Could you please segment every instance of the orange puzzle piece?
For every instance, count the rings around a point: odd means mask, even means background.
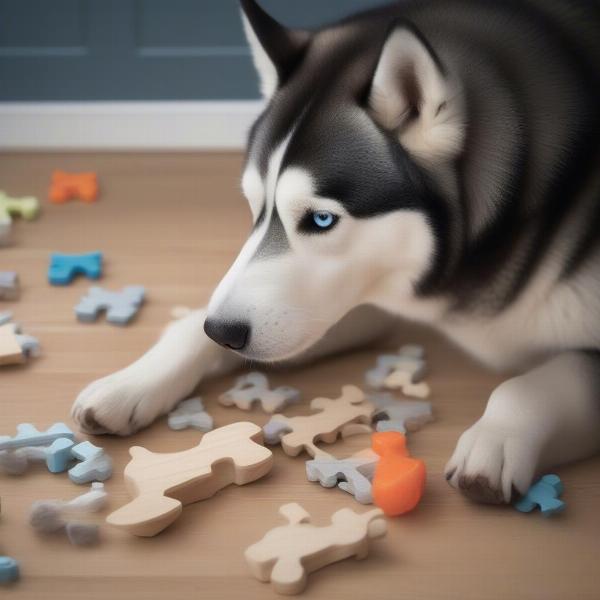
[[[52,175],[52,179],[49,192],[49,199],[54,203],[63,203],[72,199],[78,199],[88,203],[93,202],[97,199],[98,193],[98,187],[97,176],[95,172],[69,173],[62,171],[54,171]]]
[[[377,465],[372,484],[372,492],[374,504],[382,509],[386,515],[391,516],[399,515],[414,509],[421,499],[424,490],[426,475],[425,463],[421,460],[410,457],[406,447],[406,439],[403,434],[395,431],[375,432],[372,437],[372,448],[381,457]]]

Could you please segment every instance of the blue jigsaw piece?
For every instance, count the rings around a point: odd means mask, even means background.
[[[78,444],[71,449],[71,455],[81,462],[73,467],[68,472],[69,477],[75,484],[83,484],[95,481],[103,481],[109,478],[112,474],[112,461],[102,448],[96,446],[88,441],[85,441]]]
[[[85,322],[90,322],[94,321],[101,310],[106,310],[106,318],[108,322],[119,325],[125,325],[135,316],[145,298],[145,288],[141,286],[127,286],[119,292],[111,292],[95,286],[90,288],[87,295],[83,297],[75,308],[75,312],[79,320]]]
[[[60,438],[75,439],[75,435],[67,425],[59,422],[53,425],[45,432],[41,432],[33,425],[29,423],[25,423],[17,425],[17,435],[11,438],[10,436],[0,436],[0,450],[13,450],[19,448],[38,446],[49,446],[56,440]]]
[[[80,274],[92,279],[99,279],[102,273],[102,261],[103,257],[101,252],[94,252],[85,254],[68,254],[52,253],[48,273],[48,280],[53,285],[67,285],[73,280],[75,276]]]
[[[562,494],[564,487],[558,475],[554,474],[548,474],[532,485],[525,495],[514,504],[515,508],[521,512],[530,512],[538,505],[543,516],[547,517],[564,510],[567,504],[558,498]]]
[[[0,556],[0,583],[9,583],[14,581],[19,578],[19,566],[18,562],[14,559],[10,557],[6,556]]]
[[[73,440],[66,438],[59,438],[52,443],[45,451],[45,459],[48,470],[52,473],[58,473],[66,471],[69,465],[72,461],[71,450],[74,445]]]

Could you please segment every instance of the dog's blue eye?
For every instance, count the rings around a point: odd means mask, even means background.
[[[308,210],[304,215],[298,225],[298,229],[300,233],[309,234],[318,234],[327,232],[335,226],[339,220],[340,217],[328,211],[312,211]]]
[[[323,211],[313,212],[313,220],[316,226],[322,229],[330,229],[335,222],[335,217],[332,213]]]

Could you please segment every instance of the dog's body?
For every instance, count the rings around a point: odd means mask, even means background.
[[[254,215],[254,227],[237,260],[214,293],[209,306],[172,325],[157,345],[133,365],[87,387],[75,403],[74,416],[86,430],[126,434],[146,425],[192,391],[203,377],[237,367],[241,356],[268,362],[315,357],[366,342],[389,328],[389,314],[431,323],[492,368],[533,368],[501,385],[492,395],[482,418],[463,435],[446,471],[451,483],[478,499],[509,502],[514,490],[525,492],[537,470],[595,453],[600,447],[600,43],[600,8],[586,0],[469,0],[409,0],[363,14],[317,32],[289,31],[274,21],[251,0],[242,0],[246,28],[268,105],[251,132],[242,185]]]

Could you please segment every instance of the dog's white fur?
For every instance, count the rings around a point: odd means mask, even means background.
[[[86,387],[75,402],[72,416],[84,428],[94,433],[105,431],[127,435],[147,425],[193,391],[201,380],[236,369],[244,359],[212,342],[202,330],[206,316],[247,320],[254,331],[243,355],[266,362],[292,359],[300,362],[363,344],[389,330],[391,314],[432,324],[491,367],[512,368],[531,362],[539,366],[500,385],[492,394],[482,418],[463,434],[445,472],[454,486],[478,479],[508,502],[514,489],[524,493],[538,470],[586,456],[600,449],[600,409],[593,383],[595,363],[587,354],[559,351],[573,346],[600,347],[600,341],[585,322],[586,307],[598,301],[600,289],[579,288],[576,280],[554,285],[556,267],[550,257],[515,305],[498,316],[461,319],[450,315],[444,300],[425,301],[414,296],[413,285],[429,266],[434,244],[428,223],[415,211],[398,211],[369,219],[353,220],[335,199],[317,197],[310,173],[297,168],[280,171],[287,139],[273,153],[264,181],[250,159],[241,183],[255,218],[265,202],[266,217],[251,235],[231,268],[213,295],[208,308],[194,312],[170,325],[158,343],[135,363]],[[463,142],[459,95],[436,77],[428,55],[424,55],[408,33],[392,38],[377,71],[371,105],[375,118],[400,126],[399,135],[422,159],[440,163],[452,157]],[[388,83],[398,67],[396,56],[411,61],[426,96],[419,120],[401,128],[406,105]],[[265,233],[275,204],[292,250],[264,261],[252,259]],[[300,236],[295,229],[299,217],[308,210],[332,210],[341,217],[337,226],[325,236]],[[276,72],[247,22],[246,27],[266,97],[276,89]],[[357,114],[356,127],[367,126],[364,115]],[[359,307],[371,303],[385,312]]]

